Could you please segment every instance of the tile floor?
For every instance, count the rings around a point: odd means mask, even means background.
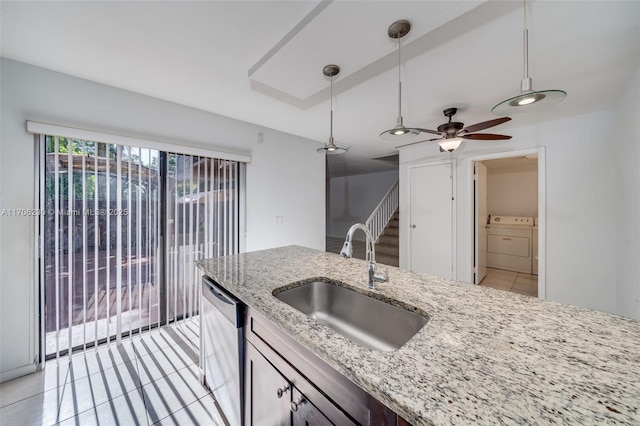
[[[121,345],[103,346],[56,360],[48,361],[43,371],[0,384],[0,425],[156,425],[224,425],[212,396],[200,383],[198,361],[199,351],[198,322],[195,318],[123,340]]]
[[[538,276],[520,273],[512,271],[488,268],[486,277],[481,281],[480,285],[513,292],[534,297],[538,297]]]

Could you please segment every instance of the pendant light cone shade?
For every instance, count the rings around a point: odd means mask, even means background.
[[[401,79],[401,38],[405,36],[409,33],[411,26],[409,22],[405,20],[399,20],[390,25],[388,32],[389,37],[398,40],[398,116],[396,122],[396,126],[391,129],[383,131],[380,135],[381,139],[397,142],[401,142],[412,138],[422,132],[419,129],[406,127],[403,124],[403,120],[401,108],[401,96],[402,92]]]
[[[438,142],[438,144],[442,149],[444,151],[451,152],[458,148],[464,139],[456,137],[454,138],[447,138],[442,140]]]
[[[521,93],[514,97],[505,100],[499,103],[492,108],[492,113],[499,115],[508,115],[526,112],[531,112],[543,109],[561,101],[566,97],[567,93],[561,90],[546,90],[534,91],[532,88],[532,78],[529,77],[528,70],[528,36],[526,8],[526,0],[524,2],[524,20],[523,41],[524,63],[524,77],[521,82]]]
[[[328,143],[322,147],[315,150],[320,153],[333,154],[339,154],[344,153],[348,151],[348,147],[339,146],[335,144],[333,136],[333,110],[332,106],[333,98],[332,90],[333,84],[333,77],[337,75],[340,71],[339,66],[331,64],[323,67],[323,74],[330,78],[331,83],[330,96],[330,135]]]

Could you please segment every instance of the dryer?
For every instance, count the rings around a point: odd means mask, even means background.
[[[533,217],[497,216],[491,216],[487,230],[487,267],[509,270],[528,274],[532,274],[533,246],[533,230],[535,222]]]

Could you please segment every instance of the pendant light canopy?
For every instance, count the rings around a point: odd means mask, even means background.
[[[529,77],[528,68],[528,39],[527,16],[527,9],[526,0],[524,0],[524,29],[523,33],[524,57],[524,77],[521,82],[521,93],[514,97],[505,100],[496,105],[492,109],[492,113],[499,115],[508,115],[516,113],[535,111],[557,103],[561,101],[566,97],[567,93],[561,90],[548,90],[534,91],[532,88],[532,78]]]
[[[333,136],[333,110],[332,106],[333,102],[333,94],[332,90],[333,86],[333,77],[337,75],[340,71],[339,66],[332,64],[323,67],[323,74],[330,78],[330,124],[330,135],[328,143],[322,147],[317,149],[317,152],[329,154],[338,154],[343,153],[348,151],[348,147],[339,146],[335,144]]]
[[[398,142],[420,134],[421,129],[404,127],[401,106],[401,95],[402,91],[401,78],[401,39],[409,33],[411,26],[407,20],[400,20],[391,24],[388,29],[388,34],[390,38],[398,40],[398,116],[396,122],[396,126],[393,128],[382,132],[379,136],[383,139]]]

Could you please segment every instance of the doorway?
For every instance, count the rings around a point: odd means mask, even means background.
[[[473,223],[472,250],[473,283],[540,298],[544,298],[546,291],[544,279],[544,149],[521,152],[514,152],[490,155],[473,158],[471,162],[473,180],[472,189]]]

